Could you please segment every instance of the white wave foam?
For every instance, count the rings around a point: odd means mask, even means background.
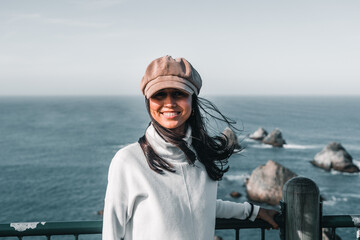
[[[343,172],[332,169],[331,168],[330,173],[333,175],[344,175],[353,176],[357,176],[360,174],[358,173],[353,173]]]
[[[299,150],[306,149],[311,149],[322,148],[322,146],[316,145],[308,145],[290,144],[285,144],[284,143],[283,148],[288,149],[301,149]],[[259,144],[246,145],[249,146],[250,146],[254,148],[259,148],[264,149],[273,148],[273,146],[268,144],[259,143]]]
[[[346,197],[337,197],[333,196],[329,199],[324,201],[323,203],[324,205],[333,206],[337,203],[340,202],[347,202],[348,200],[348,198]]]
[[[332,169],[331,168],[330,173],[333,175],[338,175],[343,174],[345,173]]]
[[[243,139],[240,141],[245,142],[254,142],[255,140],[245,137],[246,138],[239,138],[238,136],[238,139]]]
[[[266,144],[261,144],[257,145],[251,145],[251,147],[265,149],[270,148],[274,148],[270,145]]]
[[[342,193],[343,196],[350,198],[356,198],[360,199],[360,194],[352,193]]]
[[[225,175],[224,178],[229,181],[245,182],[246,179],[250,177],[250,175],[246,173],[240,173],[242,174],[232,175]]]
[[[286,144],[282,146],[287,149],[312,149],[319,148],[319,146],[315,145],[304,145],[290,144]]]

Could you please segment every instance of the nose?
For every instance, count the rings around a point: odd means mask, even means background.
[[[176,105],[176,100],[170,95],[172,94],[168,94],[166,98],[164,100],[164,105],[167,107],[175,107]]]

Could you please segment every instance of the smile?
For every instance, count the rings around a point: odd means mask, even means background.
[[[175,117],[181,114],[179,113],[181,112],[162,112],[164,113],[160,113],[162,114],[166,117]]]

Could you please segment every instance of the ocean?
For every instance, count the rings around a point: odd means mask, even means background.
[[[103,209],[103,201],[106,188],[108,167],[113,156],[120,148],[136,141],[143,135],[149,121],[143,98],[138,96],[97,97],[0,97],[0,223],[93,220],[103,219],[97,212]],[[323,211],[325,215],[360,214],[360,175],[321,170],[309,164],[315,154],[332,141],[340,142],[354,159],[355,164],[360,165],[360,97],[297,97],[285,96],[281,97],[239,96],[207,96],[224,114],[237,121],[237,125],[240,130],[238,137],[245,150],[232,156],[229,161],[230,170],[219,183],[218,198],[240,202],[247,201],[244,182],[255,168],[266,163],[270,159],[279,163],[301,176],[310,178],[317,184],[324,199]],[[246,136],[262,126],[269,132],[278,127],[287,143],[284,148],[274,148],[249,139]],[[260,239],[260,230],[240,230],[241,239]],[[336,230],[343,239],[355,239],[355,228]],[[235,232],[231,230],[215,232],[225,240],[233,238]],[[266,239],[279,239],[279,231],[271,230],[266,232]],[[233,199],[228,195],[232,191],[238,191],[243,195],[237,199]],[[80,237],[80,239],[100,239],[100,235]],[[68,237],[55,237],[51,239],[71,239]]]

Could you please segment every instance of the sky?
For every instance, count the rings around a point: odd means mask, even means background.
[[[184,0],[180,1],[160,0],[0,0],[0,96],[25,95],[140,95],[139,84],[147,66],[152,60],[165,55],[186,58],[200,74],[203,80],[201,94],[230,95],[360,95],[360,0],[303,0],[299,1],[261,0]]]

